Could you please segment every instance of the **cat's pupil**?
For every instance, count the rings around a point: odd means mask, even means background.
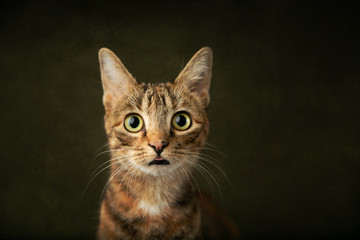
[[[182,115],[178,115],[175,120],[178,125],[178,126],[182,127],[185,126],[187,121],[186,122],[186,117]]]
[[[134,128],[138,127],[140,123],[140,122],[139,118],[135,117],[131,117],[129,120],[129,122],[128,122],[131,127]]]

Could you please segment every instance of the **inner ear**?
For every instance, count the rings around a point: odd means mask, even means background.
[[[118,57],[110,50],[106,48],[102,48],[99,52],[99,58],[101,75],[103,90],[104,90],[103,101],[105,107],[108,111],[111,107],[112,103],[116,98],[117,99],[128,96],[137,85],[137,83],[133,76],[129,72]]]
[[[204,47],[197,52],[191,59],[184,68],[176,79],[174,83],[176,87],[178,94],[181,94],[183,88],[188,88],[200,98],[204,106],[207,107],[210,101],[209,91],[211,79],[212,71],[212,50],[208,47]]]

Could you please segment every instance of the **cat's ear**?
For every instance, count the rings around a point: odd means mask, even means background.
[[[212,72],[212,50],[208,47],[204,47],[197,52],[191,59],[176,79],[174,83],[176,87],[180,91],[176,91],[181,93],[182,88],[187,87],[194,92],[199,96],[203,103],[204,107],[207,107],[210,101],[209,91]]]
[[[133,88],[138,84],[134,78],[128,71],[117,56],[110,50],[106,48],[99,49],[99,58],[101,75],[103,90],[104,90],[103,101],[106,110],[110,110],[113,100],[123,97],[129,94]]]

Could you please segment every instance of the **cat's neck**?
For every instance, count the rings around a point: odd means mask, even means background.
[[[114,203],[119,202],[120,205],[128,204],[130,208],[135,209],[146,215],[153,216],[157,216],[164,215],[164,211],[170,214],[175,205],[183,204],[187,204],[191,202],[194,196],[194,192],[191,184],[188,180],[177,174],[170,174],[163,176],[126,176],[125,174],[113,180],[111,185],[112,191],[111,197],[115,200]],[[127,201],[123,201],[123,199],[127,199]]]

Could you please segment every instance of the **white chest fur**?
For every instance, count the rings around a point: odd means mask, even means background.
[[[152,216],[156,216],[161,214],[164,209],[167,205],[168,204],[158,203],[149,203],[144,200],[141,200],[138,205],[138,208],[142,210],[144,213]]]
[[[163,215],[165,210],[169,207],[169,203],[174,200],[174,198],[177,194],[178,189],[173,187],[169,188],[169,186],[160,181],[158,181],[153,184],[147,186],[143,192],[143,194],[139,194],[139,198],[138,207],[143,213],[152,216],[156,216]]]

